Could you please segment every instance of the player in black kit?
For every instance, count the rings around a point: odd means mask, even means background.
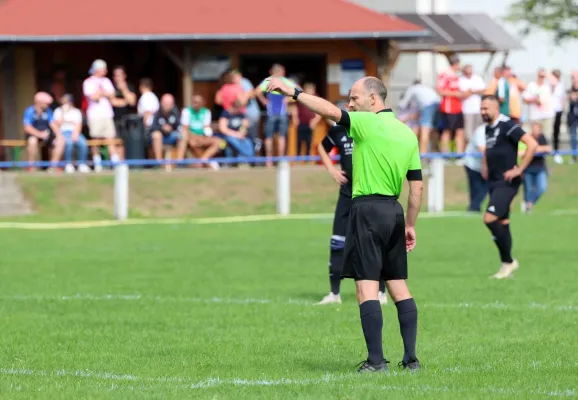
[[[318,150],[323,163],[335,181],[341,185],[335,211],[330,247],[329,272],[331,292],[320,301],[318,305],[341,303],[340,290],[341,275],[347,223],[349,218],[352,199],[352,164],[353,140],[348,136],[345,128],[335,124],[329,131],[327,135],[319,145]],[[336,169],[328,153],[335,147],[339,150],[341,169]],[[387,303],[387,298],[385,286],[385,282],[380,280],[379,300],[382,305]]]
[[[510,206],[519,189],[521,182],[521,175],[531,162],[538,144],[532,135],[525,133],[517,123],[499,112],[499,100],[493,95],[483,96],[481,107],[481,115],[486,124],[486,148],[484,154],[482,166],[482,174],[489,184],[489,203],[484,216],[484,222],[492,234],[494,240],[499,251],[502,264],[500,270],[491,278],[502,279],[510,277],[519,266],[517,261],[511,256],[512,242],[509,221]],[[520,165],[517,165],[519,140],[528,146]]]

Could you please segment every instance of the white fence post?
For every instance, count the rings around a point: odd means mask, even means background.
[[[125,220],[128,218],[129,176],[129,169],[127,163],[120,163],[115,166],[114,198],[114,208],[115,218],[118,220]]]
[[[444,170],[445,164],[443,158],[432,158],[430,165],[430,169],[431,175],[428,181],[428,212],[432,213],[443,212],[444,210]]]
[[[277,175],[276,184],[277,188],[276,193],[276,199],[277,213],[281,215],[290,215],[290,205],[291,201],[290,190],[291,183],[290,174],[290,167],[289,163],[286,159],[282,159],[284,160],[279,161],[277,167]]]

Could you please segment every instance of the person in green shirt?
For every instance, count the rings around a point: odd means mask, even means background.
[[[288,86],[281,79],[270,79],[267,86],[267,92],[277,91],[304,105],[314,112],[345,127],[354,143],[353,159],[352,204],[347,228],[342,277],[355,279],[362,327],[368,351],[368,358],[359,365],[358,373],[387,371],[389,361],[384,359],[382,340],[383,317],[378,297],[380,277],[386,281],[387,288],[397,308],[401,334],[404,345],[404,356],[399,365],[407,369],[419,369],[420,365],[415,352],[417,329],[417,308],[407,286],[407,252],[413,250],[416,244],[415,226],[420,208],[423,188],[420,157],[417,138],[410,128],[396,118],[391,109],[385,109],[387,90],[382,81],[374,77],[366,77],[357,81],[352,87],[349,98],[350,113],[338,108],[330,102],[317,96],[305,94],[300,89]],[[402,205],[397,201],[406,178],[409,182],[410,190],[406,218]]]

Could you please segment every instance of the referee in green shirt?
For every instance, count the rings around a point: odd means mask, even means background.
[[[404,356],[399,366],[413,370],[421,368],[415,352],[417,330],[417,308],[407,286],[407,255],[416,245],[415,226],[420,207],[423,188],[421,168],[417,138],[410,128],[396,118],[391,109],[385,109],[387,90],[382,81],[374,77],[365,77],[356,82],[351,89],[349,100],[350,112],[341,110],[327,100],[308,94],[287,85],[279,79],[271,78],[266,89],[270,92],[279,92],[301,103],[316,113],[345,127],[354,142],[353,161],[353,203],[348,223],[344,255],[343,277],[355,279],[362,327],[368,351],[368,357],[360,366],[357,372],[370,372],[387,371],[389,361],[384,359],[382,343],[382,312],[378,297],[380,277],[386,281],[387,288],[397,308],[401,334],[404,345]],[[410,190],[406,218],[403,208],[397,200],[406,177],[409,182]]]

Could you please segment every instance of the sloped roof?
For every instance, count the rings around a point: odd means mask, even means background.
[[[33,0],[6,0],[0,3],[0,41],[26,41],[31,42],[48,41],[165,40],[230,40],[253,39],[350,39],[416,37],[428,35],[427,30],[397,17],[379,13],[343,0],[245,0],[241,1],[223,0],[167,0],[146,2],[141,0]]]

